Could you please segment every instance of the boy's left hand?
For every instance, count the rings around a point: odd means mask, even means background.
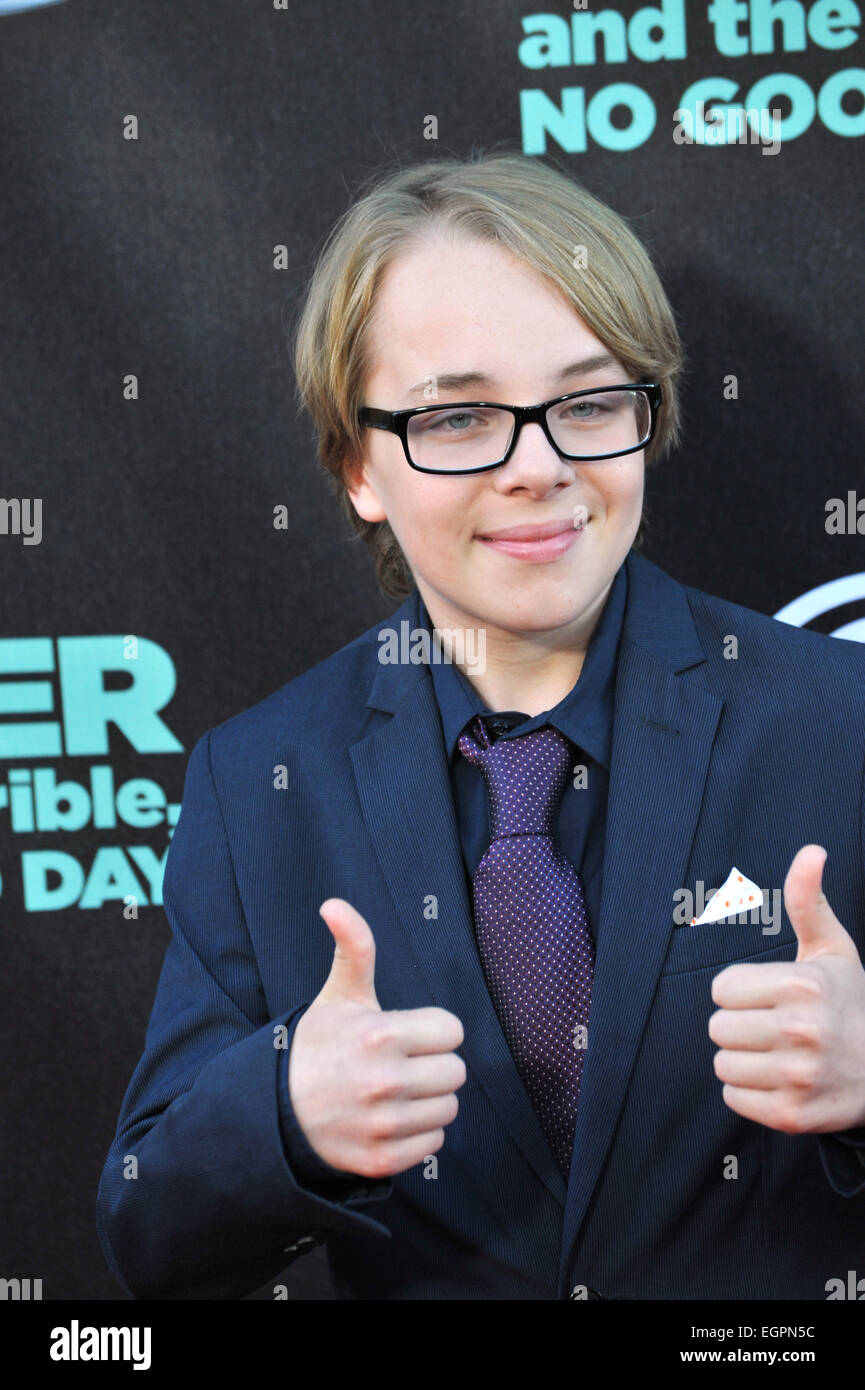
[[[730,1108],[745,1117],[786,1133],[835,1132],[865,1124],[865,974],[855,943],[835,915],[822,892],[822,871],[828,853],[819,845],[804,845],[794,857],[784,884],[784,903],[798,940],[796,961],[734,964],[721,971],[712,982],[712,999],[720,1008],[709,1018],[709,1036],[720,1048],[714,1059],[715,1074],[724,1082],[723,1099]]]

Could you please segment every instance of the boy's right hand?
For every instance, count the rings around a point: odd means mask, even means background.
[[[327,1164],[347,1172],[379,1180],[414,1166],[444,1145],[444,1128],[458,1113],[456,1091],[466,1081],[466,1066],[454,1050],[464,1042],[461,1020],[446,1010],[433,1006],[407,1010],[381,1011],[374,989],[375,942],[368,923],[346,900],[330,898],[319,909],[336,942],[329,979],[296,1024],[289,1055],[288,1086],[294,1114],[312,1148]]]

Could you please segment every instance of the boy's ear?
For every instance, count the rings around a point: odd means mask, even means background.
[[[352,503],[359,516],[369,522],[378,522],[387,520],[386,513],[368,479],[368,471],[364,460],[356,456],[349,456],[344,464],[343,473],[343,481]]]

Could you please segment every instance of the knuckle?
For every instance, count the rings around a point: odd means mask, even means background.
[[[361,1036],[361,1044],[368,1052],[379,1052],[387,1050],[393,1044],[395,1037],[395,1026],[383,1016],[377,1016],[371,1021],[364,1024]]]
[[[791,1013],[782,1025],[782,1033],[785,1038],[793,1042],[811,1045],[817,1045],[820,1040],[820,1030],[817,1020],[810,1016],[800,1013]]]
[[[787,1134],[798,1134],[804,1132],[806,1125],[806,1119],[800,1108],[793,1104],[788,1104],[781,1109],[779,1116],[779,1122],[777,1127]]]
[[[787,986],[787,996],[793,1000],[812,1001],[822,999],[824,983],[822,975],[804,962],[797,971],[790,976]]]
[[[352,955],[356,961],[365,966],[375,963],[375,946],[374,941],[365,938],[362,943],[355,943],[352,947]]]
[[[377,1106],[382,1102],[395,1099],[400,1091],[400,1085],[394,1073],[389,1069],[380,1069],[368,1075],[358,1088],[358,1096],[363,1105],[370,1106]]]
[[[377,1107],[371,1114],[367,1122],[366,1129],[368,1140],[375,1145],[380,1145],[392,1139],[394,1131],[394,1118],[392,1112],[382,1107]]]
[[[785,1079],[787,1084],[799,1090],[811,1090],[815,1087],[817,1080],[817,1069],[813,1062],[808,1059],[796,1059],[785,1067]]]

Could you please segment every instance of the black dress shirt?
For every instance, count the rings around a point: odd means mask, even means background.
[[[610,763],[616,666],[627,598],[627,572],[624,563],[618,570],[588,646],[579,678],[566,696],[554,708],[531,717],[518,711],[495,712],[489,709],[456,665],[432,662],[430,666],[442,726],[469,895],[474,872],[490,841],[489,801],[482,772],[459,753],[456,740],[475,715],[482,715],[492,737],[517,737],[550,724],[569,739],[575,748],[574,765],[586,767],[586,783],[578,795],[562,796],[554,830],[557,845],[581,875],[589,921],[593,929],[599,918]],[[419,598],[420,622],[431,627],[425,607]]]

